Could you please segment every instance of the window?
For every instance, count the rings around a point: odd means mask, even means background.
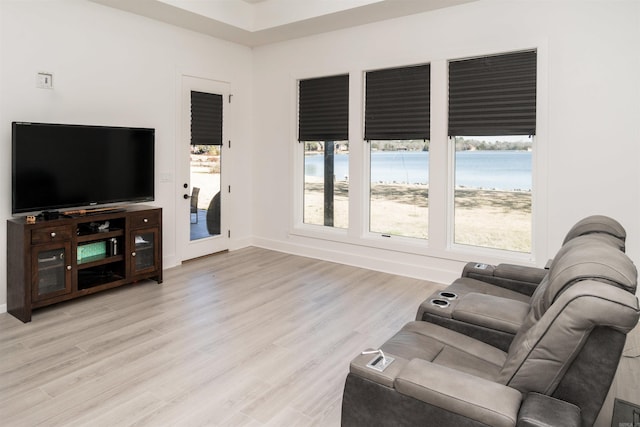
[[[331,141],[316,141],[314,142],[305,142],[304,153],[304,207],[303,220],[305,224],[331,226],[338,228],[348,228],[348,175],[349,167],[348,142],[344,141],[337,142]]]
[[[538,95],[547,93],[545,87],[538,87],[537,69],[546,69],[546,55],[533,47],[519,51],[458,59],[434,59],[428,62],[327,77],[298,80],[298,143],[294,151],[295,170],[293,203],[296,209],[292,233],[342,243],[457,260],[467,260],[470,251],[516,260],[534,260],[533,220],[539,233],[545,230],[546,183],[543,179],[546,154],[543,126],[536,120],[546,116],[544,108],[538,112]],[[348,113],[362,110],[361,134],[358,125]],[[349,128],[356,140],[348,141]],[[536,126],[542,134],[536,142]],[[350,159],[350,152],[358,155]]]
[[[454,219],[453,241],[457,244],[478,246],[527,253],[531,253],[532,215],[532,163],[533,139],[536,129],[536,51],[526,51],[499,55],[453,61],[449,62],[449,133],[451,148],[454,152],[454,182],[453,199]]]
[[[305,144],[304,151],[304,202],[303,223],[308,224],[342,228],[348,228],[348,133],[349,75],[336,76],[299,80],[298,119],[298,141]]]
[[[371,71],[366,73],[365,108],[365,140],[369,141],[370,161],[370,188],[369,231],[387,236],[391,235],[426,239],[428,235],[428,178],[430,126],[430,65],[415,66]]]
[[[454,242],[460,244],[486,247],[504,250],[529,253],[531,249],[532,197],[532,138],[528,136],[466,136],[455,138],[454,217]]]
[[[190,183],[192,188],[190,218],[190,240],[193,241],[221,234],[221,203],[220,199],[222,154],[221,147],[223,143],[223,95],[205,92],[191,91],[191,119],[190,172]],[[199,218],[205,219],[206,227],[198,226]]]

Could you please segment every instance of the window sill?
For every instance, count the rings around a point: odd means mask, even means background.
[[[434,247],[428,240],[398,236],[390,236],[374,233],[365,233],[360,236],[354,236],[348,229],[336,229],[328,227],[303,224],[293,227],[290,231],[290,235],[302,238],[307,238],[354,246],[441,259],[462,262],[476,261],[494,264],[503,263],[516,263],[522,265],[535,266],[535,261],[532,254],[456,244],[441,249]]]

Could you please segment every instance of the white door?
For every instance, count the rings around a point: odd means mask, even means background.
[[[177,151],[177,159],[180,164],[177,218],[176,228],[178,235],[178,256],[182,261],[207,255],[228,249],[229,238],[226,211],[229,193],[225,178],[225,161],[229,148],[227,130],[229,98],[229,83],[183,75],[181,79],[181,112],[180,139]],[[193,107],[196,111],[192,118]]]

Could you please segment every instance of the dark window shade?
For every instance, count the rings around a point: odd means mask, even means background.
[[[430,64],[366,72],[365,125],[365,140],[391,140],[430,139]]]
[[[449,66],[449,136],[529,135],[534,135],[536,131],[536,51],[526,51],[464,60],[450,61]]]
[[[222,145],[223,107],[223,100],[222,95],[191,91],[191,145]]]
[[[298,141],[341,141],[348,140],[349,81],[349,75],[334,76],[319,78],[300,80],[299,85],[299,112]]]

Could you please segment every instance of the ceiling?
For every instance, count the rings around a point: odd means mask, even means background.
[[[370,23],[457,5],[478,0],[134,0],[89,0],[97,3],[133,13],[222,39],[252,47]]]

